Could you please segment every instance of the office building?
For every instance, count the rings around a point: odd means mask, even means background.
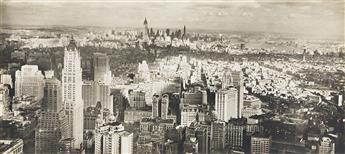
[[[124,122],[127,123],[132,123],[137,122],[144,118],[150,118],[152,116],[152,112],[150,111],[142,110],[130,109],[126,109],[124,112]]]
[[[97,128],[96,127],[95,146],[95,154],[102,154],[100,153],[107,154],[132,154],[133,152],[133,134],[128,132],[123,129],[125,128],[121,125],[123,124],[113,123],[109,123],[104,125]]]
[[[58,112],[61,108],[62,97],[61,93],[62,91],[61,87],[61,83],[57,78],[53,77],[49,78],[45,78],[44,96],[42,104],[42,111],[47,111],[47,112],[51,111],[54,112]]]
[[[230,119],[227,126],[228,142],[231,149],[239,150],[244,149],[244,144],[246,132],[246,124],[247,122],[245,118],[241,118],[237,119]]]
[[[5,86],[2,84],[0,84],[0,117],[4,115],[5,115],[6,111],[7,112],[9,104],[9,98],[10,100],[9,93],[9,89]]]
[[[244,98],[243,103],[243,107],[251,108],[256,109],[260,109],[262,104],[262,103],[259,98],[256,97],[251,95],[245,95]]]
[[[94,81],[106,84],[107,85],[109,85],[111,82],[112,77],[110,76],[112,75],[110,70],[109,61],[109,57],[104,53],[94,53],[93,56],[93,63],[94,77]]]
[[[320,154],[335,154],[335,145],[334,141],[333,141],[328,137],[322,137],[321,141],[320,142],[319,151],[318,149],[319,153]]]
[[[160,144],[160,152],[166,154],[174,154],[179,153],[179,143],[177,142],[173,142],[175,141],[167,140],[169,141],[164,142],[166,143]]]
[[[62,98],[63,103],[61,113],[61,137],[64,145],[69,146],[73,149],[81,149],[83,141],[83,112],[84,104],[82,98],[82,77],[81,60],[80,53],[77,47],[76,41],[72,39],[69,44],[65,49],[64,54],[64,67],[62,71]]]
[[[98,83],[94,81],[83,81],[82,90],[82,98],[84,102],[84,108],[85,110],[90,107],[95,107],[97,102],[98,87]]]
[[[197,121],[205,121],[206,117],[206,113],[207,109],[206,110],[205,106],[197,105],[182,105],[181,108],[181,125],[185,126],[189,126],[192,122]]]
[[[164,94],[162,97],[161,104],[161,114],[160,114],[162,119],[167,119],[168,117],[169,100],[169,96],[168,94]]]
[[[139,63],[138,68],[138,72],[139,80],[142,81],[146,82],[151,81],[150,72],[148,65],[146,61],[142,61],[142,63]]]
[[[111,92],[111,96],[113,96],[113,112],[115,116],[116,114],[117,120],[118,121],[123,121],[124,119],[124,112],[125,106],[124,101],[124,97],[121,91],[121,89],[110,89],[112,90]]]
[[[233,83],[234,87],[236,88],[238,93],[237,98],[238,96],[238,102],[239,106],[237,106],[237,108],[240,112],[243,107],[244,91],[243,74],[241,70],[237,71],[232,71],[232,75]],[[241,115],[241,113],[238,114]]]
[[[13,83],[12,78],[10,74],[1,74],[0,77],[0,82],[1,84],[5,84],[6,86],[6,84],[10,85],[11,88],[13,88]]]
[[[248,118],[254,115],[259,115],[263,114],[263,111],[260,109],[249,108],[245,107],[246,108],[242,108],[242,116],[246,118]]]
[[[88,107],[84,113],[84,130],[87,131],[94,131],[97,125],[97,119],[102,119],[101,115],[102,116],[103,116],[101,112],[102,112],[101,109],[102,111],[101,107],[97,106],[98,107]]]
[[[175,128],[175,124],[173,120],[171,119],[160,119],[142,118],[140,122],[140,130],[141,134],[148,134],[152,135],[150,137],[157,134],[162,137],[163,137],[165,133],[168,129],[172,129]]]
[[[155,94],[154,96],[153,94],[152,107],[152,117],[155,118],[160,117],[160,111],[159,107],[160,101],[160,96]]]
[[[160,98],[160,96],[155,94],[153,97],[152,102],[152,116],[153,118],[160,117],[162,119],[168,119],[172,116],[170,115],[168,115],[169,109],[169,95],[167,94],[163,94]]]
[[[225,140],[226,132],[226,123],[221,121],[215,121],[211,123],[211,149],[210,147],[211,153],[215,152],[219,152],[225,148],[225,144],[226,138]]]
[[[18,97],[27,96],[31,96],[35,97],[36,100],[40,100],[43,98],[44,78],[42,72],[38,70],[38,66],[36,65],[22,65],[21,70],[17,70],[15,74],[15,96]]]
[[[270,152],[271,140],[272,139],[268,137],[258,136],[255,135],[251,137],[251,144],[250,153],[253,154],[269,154]]]
[[[146,105],[145,96],[145,92],[140,91],[136,91],[130,90],[129,93],[129,104],[131,108],[140,109],[145,107]]]
[[[208,133],[209,135],[208,129],[201,127],[199,127],[195,129],[195,135],[197,139],[198,143],[198,152],[205,154],[208,154],[209,152],[209,137]]]
[[[110,85],[105,85],[107,84],[100,83],[99,86],[99,90],[98,97],[97,101],[101,102],[103,109],[108,109],[111,115],[112,113],[113,115],[113,96],[111,96],[111,94]]]
[[[186,139],[183,143],[183,153],[199,153],[198,150],[198,145],[197,138],[194,136],[190,136],[192,137],[186,138]]]
[[[238,105],[236,106],[236,110],[239,111],[238,116],[237,118],[241,116],[241,111],[243,107],[244,90],[243,75],[242,71],[241,70],[231,71],[228,69],[226,69],[222,77],[222,89],[228,89],[232,87],[236,89],[237,91],[237,97]]]
[[[110,85],[105,84],[100,82],[92,81],[83,81],[82,90],[82,96],[84,103],[84,107],[85,111],[88,107],[95,107],[97,102],[101,102],[102,106],[102,107],[108,109],[112,114],[113,112],[113,96],[111,96],[111,92]]]
[[[206,91],[198,90],[193,91],[193,90],[189,92],[183,92],[181,98],[181,104],[199,105],[205,104],[207,104],[207,93],[204,92]]]
[[[227,121],[231,119],[232,118],[237,118],[241,117],[241,113],[240,106],[238,99],[238,93],[237,89],[233,88],[228,88],[230,89],[221,90],[217,92],[216,93],[215,103],[215,107],[217,119],[224,121]]]
[[[23,151],[23,145],[24,147],[23,140],[21,139],[17,139],[15,140],[0,140],[0,153],[3,154],[21,154],[25,153]]]
[[[61,82],[57,79],[53,77],[49,78],[46,74],[47,78],[45,80],[44,95],[42,103],[42,107],[38,121],[38,126],[35,132],[35,153],[55,153],[59,150],[57,144],[60,138],[59,114],[61,107],[61,90]]]

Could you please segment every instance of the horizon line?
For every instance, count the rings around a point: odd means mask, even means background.
[[[105,28],[118,28],[139,29],[143,27],[137,26],[115,26],[95,25],[61,25],[63,24],[57,25],[43,25],[23,24],[2,24],[0,27],[1,28],[13,28],[10,26],[25,26],[30,27],[30,26],[39,28],[40,27],[44,28],[45,27],[72,27],[70,28],[77,27],[83,27],[88,28],[86,27]],[[214,29],[196,28],[186,26],[187,28],[193,31],[207,31],[213,33],[219,33],[223,32],[226,33],[231,32],[254,33],[266,33],[271,34],[269,33],[282,34],[293,34],[311,36],[317,36],[317,34],[307,33],[286,32],[270,31],[246,30],[240,30],[220,29]],[[158,29],[183,29],[183,25],[181,28],[173,27],[151,27],[149,28]],[[339,38],[337,37],[342,37],[343,40],[344,38],[345,34],[339,34],[335,35],[323,35],[327,37],[335,36],[332,38],[337,39]]]

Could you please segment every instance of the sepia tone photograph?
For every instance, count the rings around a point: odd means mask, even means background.
[[[340,0],[0,0],[0,154],[345,154],[345,0]]]

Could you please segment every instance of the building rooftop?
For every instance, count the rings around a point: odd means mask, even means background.
[[[70,41],[69,45],[67,46],[67,50],[76,50],[77,48],[77,44],[75,40],[73,39],[73,35],[72,38]]]
[[[18,144],[23,144],[23,140],[21,139],[18,139],[14,140],[0,140],[0,153],[4,153],[12,147],[13,147]]]

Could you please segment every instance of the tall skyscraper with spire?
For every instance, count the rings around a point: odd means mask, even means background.
[[[76,41],[72,38],[69,44],[65,49],[64,54],[64,67],[62,71],[62,98],[63,102],[62,109],[60,113],[61,127],[61,142],[65,148],[72,149],[79,149],[82,147],[83,139],[83,111],[82,88],[82,77],[81,60],[80,53],[77,47]]]
[[[148,22],[146,18],[145,16],[144,24],[143,22],[145,30],[144,33],[148,34],[149,33]]]
[[[144,25],[143,40],[143,42],[149,42],[149,33],[148,22],[145,16]]]

